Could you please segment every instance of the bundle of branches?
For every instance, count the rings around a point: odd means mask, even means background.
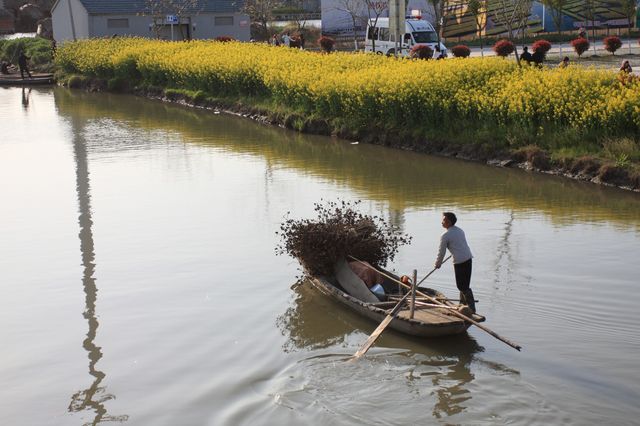
[[[341,201],[315,204],[316,219],[287,219],[281,225],[279,235],[281,240],[276,249],[277,254],[287,254],[297,259],[310,274],[331,274],[336,263],[350,255],[375,265],[384,266],[388,261],[392,261],[400,246],[411,242],[411,237],[403,233],[380,217],[362,214],[355,209],[361,201],[351,202]]]

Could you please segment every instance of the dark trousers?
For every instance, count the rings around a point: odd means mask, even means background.
[[[469,290],[472,271],[472,259],[459,264],[454,264],[455,277],[458,290],[462,292]]]
[[[454,264],[455,278],[457,287],[460,292],[460,300],[462,304],[466,304],[475,314],[475,301],[473,293],[470,287],[470,283],[472,271],[472,259],[459,264]]]
[[[20,65],[19,68],[20,68],[21,78],[24,79],[24,73],[26,72],[29,78],[32,78],[32,76],[27,66],[24,66]]]

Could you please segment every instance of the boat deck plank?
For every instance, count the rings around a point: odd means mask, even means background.
[[[448,315],[441,309],[435,308],[430,309],[416,309],[414,312],[414,319],[420,321],[427,323],[436,324],[447,324],[458,323],[462,322],[459,318]],[[401,310],[398,316],[402,318],[409,319],[410,317],[410,309],[404,309],[406,310]]]

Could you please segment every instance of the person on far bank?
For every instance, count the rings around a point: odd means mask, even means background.
[[[19,56],[18,59],[18,63],[21,75],[21,78],[24,79],[24,72],[26,71],[27,74],[29,78],[33,78],[28,68],[28,66],[27,62],[30,58],[25,55],[24,51],[22,51]]]
[[[628,60],[623,60],[619,71],[624,73],[631,74],[633,71],[631,66]]]
[[[472,268],[472,253],[467,243],[464,231],[460,228],[456,226],[457,218],[455,214],[451,212],[444,212],[442,218],[442,225],[446,230],[441,236],[438,254],[434,265],[436,269],[441,267],[447,248],[453,257],[456,284],[460,294],[460,304],[466,304],[475,314],[475,301],[473,293],[470,287]]]
[[[569,57],[565,56],[561,62],[559,63],[558,67],[561,68],[567,68],[569,65]]]
[[[528,64],[530,65],[533,60],[533,58],[532,54],[528,51],[528,47],[524,45],[522,54],[520,55],[520,59],[524,61]]]

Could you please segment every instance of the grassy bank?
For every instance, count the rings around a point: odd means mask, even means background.
[[[0,38],[0,60],[5,61],[17,66],[19,54],[23,51],[30,59],[29,64],[31,69],[38,71],[49,72],[53,71],[53,58],[52,41],[37,37],[30,37],[28,38],[21,38],[5,40]]]
[[[345,137],[432,152],[456,152],[469,157],[484,158],[509,155],[524,159],[539,168],[560,167],[572,173],[582,173],[575,166],[589,160],[590,168],[604,168],[601,177],[615,179],[625,173],[629,185],[638,185],[640,157],[638,138],[640,126],[640,83],[634,79],[621,80],[613,72],[575,67],[564,69],[518,68],[514,62],[499,58],[455,59],[440,61],[415,61],[362,54],[320,54],[259,44],[206,42],[176,43],[136,39],[101,39],[66,44],[57,52],[56,63],[61,73],[103,79],[110,90],[129,90],[135,87],[169,89],[194,103],[232,102],[240,99],[258,106],[264,111],[275,111],[291,127],[319,133],[333,132]]]

